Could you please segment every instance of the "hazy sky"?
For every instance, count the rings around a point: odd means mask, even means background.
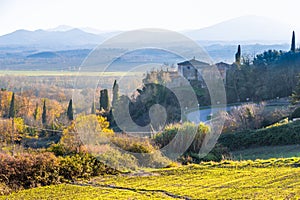
[[[285,22],[296,29],[300,28],[300,0],[294,0],[275,1],[267,0],[184,0],[180,1],[172,0],[103,0],[85,0],[83,1],[69,0],[0,0],[0,36],[18,29],[27,29],[29,30],[53,28],[59,25],[68,25],[76,27],[91,27],[102,30],[128,30],[142,28],[163,28],[177,31],[179,30],[196,29],[212,25],[225,20],[245,15],[253,15],[264,16]]]

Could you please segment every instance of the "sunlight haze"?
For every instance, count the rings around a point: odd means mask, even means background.
[[[17,0],[0,0],[0,35],[9,33],[19,29],[25,29],[30,30],[54,28],[60,25],[66,25],[74,27],[89,27],[100,30],[127,30],[143,28],[163,28],[177,31],[182,30],[198,29],[213,25],[226,20],[246,15],[254,15],[268,17],[280,21],[289,25],[294,29],[300,29],[296,21],[300,18],[299,7],[300,2],[295,0],[279,1],[281,2],[273,1],[250,0],[240,1],[235,0],[221,1],[214,0],[206,1],[186,0],[188,1],[156,0],[147,1],[133,0],[119,1],[115,0],[105,1],[97,1],[93,0],[79,1],[66,0],[62,1],[56,0],[51,1],[39,0],[29,0],[25,1]]]

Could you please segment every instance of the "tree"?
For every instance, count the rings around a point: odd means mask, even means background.
[[[91,109],[91,114],[96,114],[96,111],[95,102],[93,101]]]
[[[74,152],[79,153],[86,150],[84,145],[88,146],[92,146],[98,144],[102,142],[106,143],[106,137],[113,135],[113,131],[109,128],[109,123],[105,118],[101,116],[91,115],[78,115],[75,120],[73,120],[69,126],[63,130],[62,139],[61,137],[60,143],[66,147],[70,152]],[[104,136],[104,141],[102,136]]]
[[[39,107],[37,102],[36,105],[33,115],[35,121],[36,120],[38,119],[39,111]]]
[[[119,98],[119,86],[116,80],[115,79],[113,86],[113,93],[112,106],[114,107],[117,102]]]
[[[291,51],[294,52],[295,52],[296,48],[295,39],[295,33],[293,30],[292,38],[291,47]]]
[[[70,99],[67,111],[67,115],[69,120],[72,121],[74,118],[73,108],[72,103],[72,99]]]
[[[282,51],[272,50],[267,50],[269,51],[265,51],[261,54],[256,55],[253,61],[253,64],[258,67],[268,66],[276,63],[280,59],[283,54],[283,52]]]
[[[241,47],[242,46],[238,45],[238,49],[236,54],[235,55],[235,62],[238,64],[242,63],[241,62]]]
[[[141,89],[137,89],[137,94],[135,98],[130,101],[129,106],[129,112],[133,121],[140,126],[144,126],[150,123],[151,121],[149,113],[150,110],[153,105],[158,104],[165,108],[166,114],[166,123],[170,123],[179,122],[181,118],[181,113],[179,101],[175,94],[168,88],[160,84],[151,83],[143,85],[145,86]],[[128,112],[125,102],[124,108],[120,107],[114,112]],[[183,96],[189,95],[183,90],[179,91]],[[158,115],[155,120],[160,119],[164,115]],[[160,121],[157,125],[164,122]],[[121,103],[121,97],[120,100]]]
[[[16,111],[15,108],[15,95],[13,92],[10,104],[9,113],[9,118],[14,118],[15,116]]]
[[[109,102],[108,93],[107,89],[104,89],[100,91],[100,110],[102,110],[102,109],[106,111],[110,110],[109,109]]]
[[[47,121],[47,117],[46,104],[46,100],[44,100],[43,105],[42,120],[43,125],[46,125]]]

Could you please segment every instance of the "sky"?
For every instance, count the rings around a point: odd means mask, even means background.
[[[128,30],[144,28],[161,28],[178,31],[203,28],[230,19],[246,15],[254,15],[272,18],[288,24],[296,29],[300,28],[300,11],[300,0],[286,0],[282,1],[260,0],[183,0],[179,1],[175,0],[97,0],[86,0],[82,1],[68,0],[0,0],[0,35],[9,33],[19,29],[25,29],[30,30],[54,28],[60,25],[68,25],[74,27],[89,27],[105,31],[118,30]]]

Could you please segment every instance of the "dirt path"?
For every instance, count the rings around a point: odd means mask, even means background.
[[[184,196],[177,195],[172,193],[165,190],[159,190],[145,189],[139,188],[139,189],[127,187],[116,186],[114,185],[109,185],[93,183],[74,183],[71,185],[88,186],[103,188],[109,188],[121,190],[126,190],[140,193],[141,192],[154,192],[161,193],[170,197],[177,199],[191,200],[192,198]]]

